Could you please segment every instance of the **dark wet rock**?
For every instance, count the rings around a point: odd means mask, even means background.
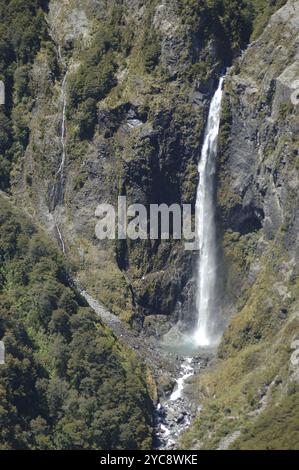
[[[185,418],[185,414],[183,413],[181,413],[176,419],[176,423],[179,424],[183,422]]]

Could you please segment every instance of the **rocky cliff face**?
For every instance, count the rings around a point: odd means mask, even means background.
[[[220,448],[257,445],[270,437],[263,431],[272,427],[274,418],[269,411],[277,403],[281,419],[292,434],[294,425],[286,420],[291,406],[296,407],[298,372],[297,347],[298,317],[296,267],[298,168],[298,1],[253,1],[137,0],[72,0],[37,2],[45,10],[35,15],[32,54],[10,55],[5,79],[9,94],[6,116],[1,116],[0,187],[10,192],[16,203],[50,234],[65,252],[73,275],[88,292],[121,318],[152,334],[164,332],[181,316],[192,323],[194,308],[194,283],[192,278],[195,256],[185,251],[179,241],[99,241],[95,235],[95,209],[100,202],[116,205],[118,195],[126,195],[129,203],[142,203],[147,207],[152,203],[195,203],[198,180],[197,167],[210,99],[225,68],[232,65],[226,76],[220,139],[217,196],[218,234],[223,256],[222,262],[225,284],[224,309],[227,325],[216,363],[196,381],[190,392],[203,410],[182,442],[185,447]],[[252,34],[255,41],[241,54]],[[255,442],[249,442],[252,429],[257,437]],[[7,45],[1,34],[0,51]],[[10,42],[19,44],[19,35]],[[275,429],[273,440],[279,446]],[[0,70],[2,80],[3,70],[1,55]],[[269,19],[271,13],[286,3]]]
[[[35,95],[29,122],[30,138],[24,157],[19,160],[13,179],[14,193],[20,204],[25,204],[35,218],[41,221],[66,249],[75,266],[80,282],[108,307],[125,319],[134,318],[140,325],[146,316],[171,315],[174,322],[183,308],[186,315],[192,310],[190,296],[193,260],[179,242],[143,241],[99,242],[94,233],[97,220],[94,214],[97,204],[107,202],[116,205],[118,195],[126,195],[129,203],[142,203],[147,207],[152,203],[194,203],[197,183],[197,163],[209,100],[221,68],[228,63],[243,39],[237,35],[233,46],[226,26],[215,9],[176,1],[122,2],[69,1],[59,2],[51,0],[47,15],[49,37],[37,56],[29,76]],[[65,150],[61,142],[63,106],[66,106],[65,135]],[[64,150],[65,154],[64,172],[60,171]],[[205,24],[210,21],[210,30]]]
[[[24,110],[29,143],[13,168],[12,185],[18,203],[26,205],[32,215],[41,222],[67,252],[81,283],[109,308],[126,320],[135,320],[135,324],[161,323],[161,314],[174,321],[183,316],[187,321],[192,322],[194,287],[192,275],[196,257],[184,250],[182,244],[176,241],[99,241],[95,236],[95,209],[99,203],[111,203],[116,207],[118,195],[127,195],[128,204],[141,203],[148,207],[152,203],[190,203],[194,205],[198,180],[197,165],[210,98],[221,72],[246,43],[250,30],[245,12],[237,5],[199,4],[189,1],[183,5],[177,1],[121,2],[70,1],[58,2],[51,0],[46,15],[47,35],[27,76],[33,98]],[[236,205],[226,217],[242,222]]]
[[[224,104],[218,178],[218,212],[221,219],[224,233],[224,251],[228,273],[228,287],[235,299],[240,298],[243,303],[248,300],[252,303],[251,295],[261,278],[267,278],[262,303],[259,303],[260,316],[265,320],[268,310],[280,310],[279,318],[284,319],[288,316],[288,306],[291,302],[290,283],[295,283],[296,273],[296,252],[298,229],[297,199],[298,195],[298,65],[298,2],[290,2],[273,15],[265,31],[257,41],[251,45],[228,74],[225,87],[226,91]],[[259,337],[258,331],[254,332],[249,328],[247,337],[253,339],[255,334]],[[244,325],[248,320],[242,315]]]
[[[298,34],[299,1],[288,3],[271,17],[269,24],[259,39],[252,43],[229,71],[226,80],[223,108],[218,175],[218,215],[222,225],[224,259],[227,276],[227,290],[230,294],[232,308],[236,314],[228,325],[219,349],[219,363],[198,380],[197,388],[203,408],[184,444],[207,448],[286,448],[299,445],[289,413],[291,409],[296,409],[298,397],[298,370],[296,346],[298,335],[298,152],[298,93],[299,89]],[[288,438],[283,438],[276,420],[281,420]]]

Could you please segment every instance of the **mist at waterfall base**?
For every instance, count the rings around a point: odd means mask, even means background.
[[[182,333],[179,322],[164,338],[162,342],[167,349],[186,355],[196,353],[203,349],[214,348],[219,342],[221,335],[219,328],[220,311],[218,285],[218,256],[215,213],[215,181],[217,158],[217,149],[221,112],[221,106],[224,78],[222,77],[219,82],[218,87],[211,101],[201,154],[198,166],[199,182],[197,191],[196,206],[197,225],[196,229],[199,252],[196,271],[196,299],[195,326],[192,331]]]

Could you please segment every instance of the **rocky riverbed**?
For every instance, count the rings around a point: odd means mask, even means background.
[[[162,397],[156,408],[155,421],[155,440],[154,445],[156,449],[165,450],[177,449],[179,438],[182,432],[187,429],[192,421],[195,417],[197,409],[196,405],[188,394],[188,389],[192,388],[192,378],[207,366],[209,359],[209,355],[204,354],[199,356],[179,358],[181,364],[179,372],[175,379],[175,385],[171,393],[167,396]]]
[[[196,373],[196,369],[200,370],[200,363],[195,359],[188,357],[181,364],[180,373],[176,380],[176,384],[170,396],[158,403],[156,408],[155,423],[155,435],[156,439],[155,446],[158,449],[172,449],[176,448],[177,443],[179,436],[183,430],[187,428],[193,417],[192,409],[190,402],[184,396],[184,388],[188,379]]]
[[[184,430],[186,430],[196,415],[197,407],[190,397],[185,392],[192,387],[192,378],[205,368],[213,355],[213,351],[202,350],[199,354],[185,356],[177,354],[161,344],[157,337],[152,336],[148,337],[143,333],[135,331],[106,309],[95,299],[80,287],[78,283],[73,281],[74,285],[90,306],[100,317],[103,322],[111,328],[120,341],[135,351],[150,367],[156,380],[158,397],[156,404],[156,411],[154,417],[154,431],[155,435],[154,444],[155,449],[177,449],[179,437]]]

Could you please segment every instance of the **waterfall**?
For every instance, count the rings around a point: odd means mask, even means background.
[[[55,227],[58,235],[59,241],[63,254],[65,255],[66,253],[64,240],[60,229],[58,224],[55,220]]]
[[[217,342],[217,319],[219,315],[217,292],[217,249],[215,215],[215,203],[214,198],[216,166],[217,148],[221,110],[222,90],[224,78],[222,77],[211,102],[201,155],[198,167],[199,177],[199,183],[197,193],[196,205],[197,225],[197,235],[199,246],[199,258],[197,270],[196,303],[197,322],[194,339],[198,346],[210,346]]]
[[[57,206],[63,204],[64,192],[64,170],[66,158],[66,146],[65,142],[66,130],[66,110],[67,104],[66,91],[67,85],[68,69],[65,74],[62,82],[60,100],[62,105],[61,112],[60,142],[61,146],[61,157],[59,167],[55,174],[55,181],[52,188],[51,193],[51,212],[54,212]]]
[[[66,71],[66,72],[63,79],[61,91],[62,111],[62,117],[61,128],[60,139],[62,151],[61,160],[59,168],[56,174],[56,176],[60,175],[61,180],[63,178],[63,174],[66,156],[65,142],[66,126],[66,104],[67,106],[66,99],[66,88],[68,71]]]
[[[61,151],[61,155],[59,167],[55,174],[55,180],[51,189],[50,196],[50,218],[53,224],[53,228],[64,255],[66,253],[66,249],[61,228],[60,229],[59,222],[62,219],[64,195],[64,171],[66,159],[66,145],[65,141],[66,133],[66,119],[67,97],[66,91],[67,87],[68,69],[65,64],[61,52],[61,46],[57,45],[57,57],[59,62],[65,71],[61,86],[60,98],[61,116],[60,137]]]
[[[59,204],[63,204],[63,197],[64,175],[64,169],[66,157],[65,139],[66,129],[66,90],[68,70],[67,70],[64,76],[62,83],[61,91],[62,113],[61,125],[60,140],[62,152],[61,153],[61,158],[60,165],[55,175],[56,179],[55,183],[53,187],[52,198],[52,207],[54,214],[54,218],[53,218],[60,245],[63,252],[65,255],[65,245],[61,231],[57,220],[59,217]],[[59,52],[59,56],[61,57],[61,52]]]

